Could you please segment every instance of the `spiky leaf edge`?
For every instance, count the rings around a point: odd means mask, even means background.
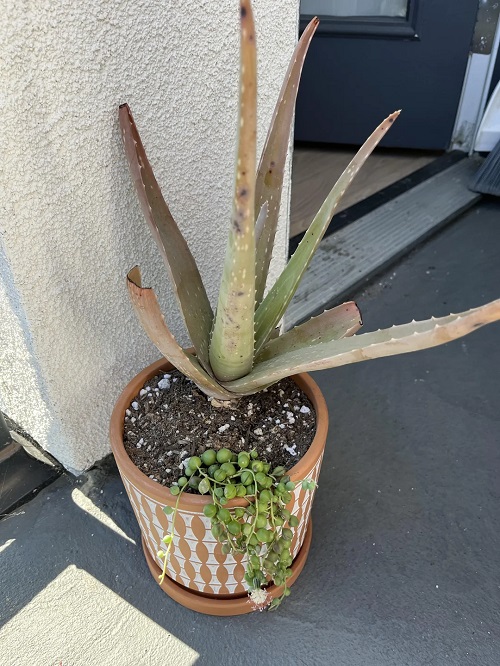
[[[277,326],[297,289],[299,283],[327,229],[336,208],[343,195],[366,160],[378,144],[398,116],[400,112],[396,111],[386,118],[374,131],[359,150],[339,178],[307,230],[302,240],[286,266],[256,311],[255,320],[255,353],[258,354],[268,339],[271,331]]]
[[[119,116],[125,150],[130,170],[144,215],[165,262],[186,327],[198,357],[205,369],[210,373],[209,354],[209,342],[213,319],[213,312],[196,263],[164,199],[149,162],[136,125],[128,104],[122,104],[119,110]]]
[[[282,335],[266,343],[256,360],[256,364],[295,350],[299,350],[317,344],[352,336],[359,330],[362,325],[361,314],[355,302],[349,301],[326,311],[293,328]]]
[[[416,351],[440,345],[468,334],[480,327],[500,319],[500,299],[458,314],[395,326],[391,328],[363,334],[340,340],[316,344],[311,347],[289,352],[256,365],[253,370],[247,377],[223,385],[230,391],[244,395],[254,393],[284,377],[304,372],[326,369],[367,360]]]
[[[195,383],[205,394],[224,401],[230,400],[236,397],[216,382],[203,368],[196,357],[181,348],[166,324],[153,289],[142,287],[141,274],[137,265],[127,274],[127,284],[129,295],[137,316],[144,330],[163,356],[169,360],[176,368]]]
[[[255,214],[257,215],[264,204],[268,204],[269,210],[261,233],[259,233],[256,249],[256,303],[257,307],[262,300],[267,280],[279,215],[282,187],[297,94],[303,65],[310,43],[319,23],[318,17],[314,17],[304,31],[295,49],[289,64],[273,115],[257,172],[255,200]]]

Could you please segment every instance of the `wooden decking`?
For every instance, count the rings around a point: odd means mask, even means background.
[[[355,153],[355,148],[341,146],[328,149],[296,146],[294,151],[292,179],[291,217],[290,238],[306,230],[334,183]],[[426,153],[418,151],[411,151],[379,149],[368,160],[345,195],[336,212],[352,205],[426,165],[436,157],[437,153]]]

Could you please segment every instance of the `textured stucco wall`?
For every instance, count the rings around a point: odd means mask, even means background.
[[[236,131],[238,46],[238,0],[152,1],[52,2],[48,0],[23,3],[5,0],[0,31],[2,74],[0,142],[2,146],[0,221],[0,317],[0,405],[71,471],[82,471],[108,452],[107,423],[116,396],[134,373],[159,355],[137,324],[126,294],[124,276],[129,268],[139,263],[146,283],[157,288],[171,327],[184,344],[187,340],[168,287],[162,263],[141,216],[124,159],[117,123],[117,104],[129,102],[161,186],[198,262],[213,304],[217,292],[231,204]],[[259,58],[259,147],[262,142],[296,37],[298,0],[254,0]],[[284,260],[286,225],[281,225],[276,266]],[[288,214],[288,177],[282,209],[282,223]]]

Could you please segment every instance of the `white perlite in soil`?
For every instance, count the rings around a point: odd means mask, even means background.
[[[208,448],[227,448],[235,452],[256,449],[261,459],[265,459],[274,466],[282,465],[289,470],[305,454],[315,434],[316,419],[314,410],[308,398],[291,379],[286,379],[254,395],[243,397],[229,408],[217,406],[188,379],[174,369],[150,379],[135,397],[125,415],[124,430],[124,441],[127,452],[134,464],[149,477],[164,485],[170,485],[182,475],[188,458],[193,455],[199,455]]]

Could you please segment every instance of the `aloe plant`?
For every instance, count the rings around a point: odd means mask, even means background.
[[[129,107],[125,104],[120,107],[120,122],[128,162],[144,214],[162,254],[195,352],[182,349],[168,328],[153,290],[142,287],[139,267],[132,268],[127,277],[128,290],[139,320],[153,342],[165,357],[209,396],[220,401],[228,401],[257,392],[289,375],[432,347],[465,335],[486,324],[500,319],[500,300],[455,315],[397,326],[384,330],[356,335],[362,323],[358,307],[352,301],[336,307],[281,335],[278,327],[303,275],[317,248],[343,195],[363,164],[399,115],[399,111],[392,113],[376,128],[336,182],[286,267],[264,297],[278,219],[285,164],[297,92],[304,60],[319,19],[314,18],[304,32],[293,54],[276,106],[259,165],[256,161],[256,39],[250,0],[240,0],[240,101],[238,148],[233,207],[218,303],[214,314],[195,261],[163,197],[148,160]]]

